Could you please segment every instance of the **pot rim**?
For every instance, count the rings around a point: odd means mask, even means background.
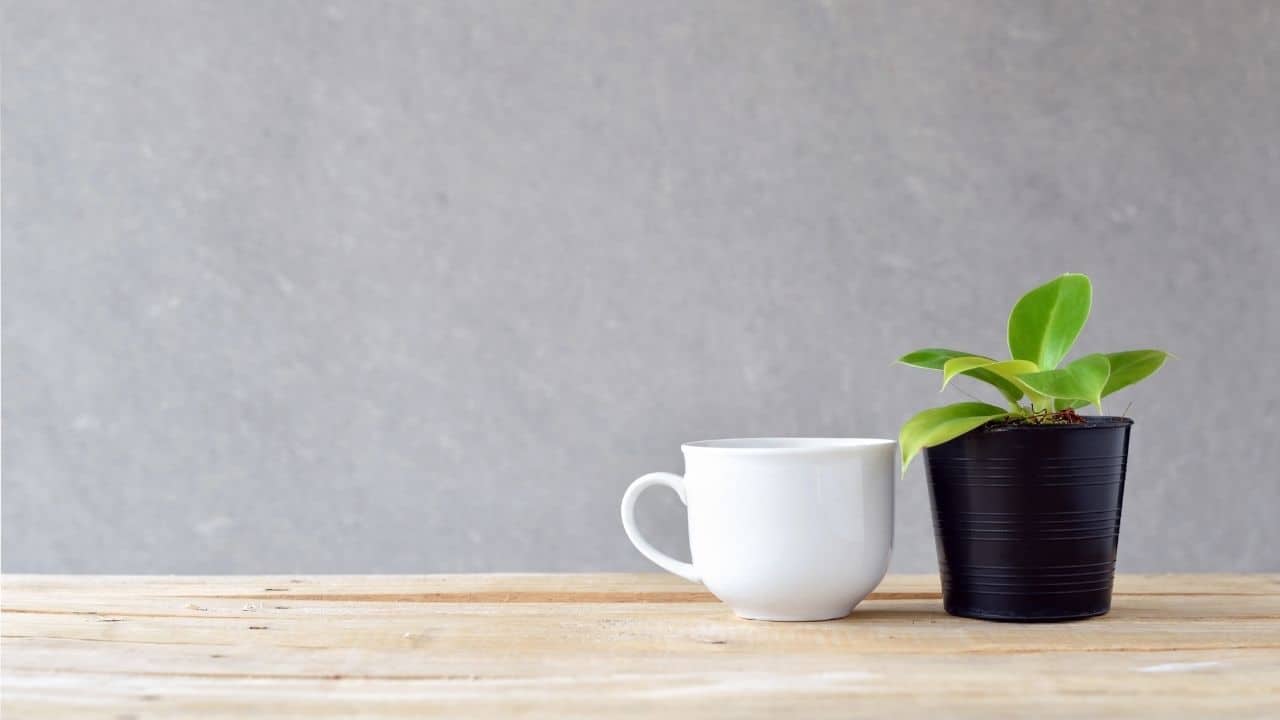
[[[1086,422],[1079,424],[1047,424],[1039,425],[1017,424],[979,428],[983,432],[998,433],[1002,432],[1064,430],[1076,431],[1112,428],[1134,425],[1134,419],[1122,416],[1082,416]]]

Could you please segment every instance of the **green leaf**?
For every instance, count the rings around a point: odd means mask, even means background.
[[[1015,304],[1008,321],[1008,344],[1013,358],[1030,361],[1046,371],[1056,368],[1073,344],[1086,322],[1091,304],[1091,283],[1086,275],[1068,273],[1030,291]]]
[[[949,359],[942,366],[943,376],[942,389],[944,389],[955,376],[961,373],[993,365],[998,361],[988,357],[976,356],[962,356]]]
[[[1049,398],[1071,400],[1080,400],[1097,405],[1101,412],[1101,397],[1110,375],[1110,364],[1106,356],[1101,354],[1091,354],[1078,359],[1063,368],[1018,376],[1020,380],[1036,392]]]
[[[897,361],[905,364],[926,369],[942,370],[948,360],[961,357],[980,357],[972,354],[943,348],[924,348],[903,356]],[[968,376],[993,386],[1011,403],[1017,403],[1024,395],[1023,389],[994,373],[983,369],[978,368],[962,373]]]
[[[924,348],[907,354],[899,358],[897,362],[926,369],[941,370],[947,360],[957,357],[970,356],[974,354],[941,348]]]
[[[957,374],[978,369],[986,370],[1017,386],[1021,385],[1018,376],[1023,374],[1036,372],[1040,369],[1033,363],[1023,360],[1013,360],[999,361],[979,356],[958,357],[947,361],[943,367],[943,389]],[[1025,391],[1026,387],[1020,387],[1020,392]]]
[[[902,471],[905,472],[910,462],[921,449],[935,446],[955,438],[980,426],[993,419],[1008,416],[1008,411],[995,406],[979,402],[963,402],[923,411],[915,415],[904,424],[900,432],[899,443],[902,456]]]
[[[1088,405],[1090,401],[1084,400],[1055,399],[1053,402],[1053,411],[1058,412],[1069,409],[1077,409]]]
[[[1106,354],[1110,367],[1110,375],[1101,394],[1104,397],[1140,381],[1151,375],[1160,368],[1168,357],[1168,353],[1160,350],[1133,350]]]

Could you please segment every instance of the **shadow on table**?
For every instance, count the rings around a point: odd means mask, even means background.
[[[889,622],[897,624],[906,623],[928,623],[951,618],[943,609],[939,602],[936,606],[922,605],[910,607],[879,607],[855,608],[852,614],[844,618],[832,622]]]

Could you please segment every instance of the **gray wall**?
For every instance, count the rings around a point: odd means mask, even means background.
[[[1097,298],[1082,349],[1168,348],[1180,356],[1155,379],[1113,400],[1137,418],[1121,550],[1125,570],[1280,570],[1276,439],[1280,434],[1280,6],[1273,2],[480,2],[5,2],[3,29],[3,566],[9,572],[319,572],[649,569],[620,532],[616,505],[626,483],[644,471],[681,469],[680,440],[738,435],[891,435],[909,413],[939,401],[936,376],[889,364],[900,352],[933,343],[1001,353],[1005,314],[1020,292],[1066,269],[1092,274]],[[935,567],[921,466],[899,483],[897,571]],[[641,519],[669,550],[684,552],[683,516],[671,495],[653,494]]]

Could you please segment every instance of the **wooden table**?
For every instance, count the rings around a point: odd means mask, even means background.
[[[699,587],[667,575],[577,575],[178,577],[5,576],[0,586],[3,610],[2,707],[5,719],[52,717],[137,718],[287,716],[613,717],[652,716],[907,718],[1053,716],[1280,717],[1280,576],[1121,576],[1111,615],[1085,622],[1036,625],[999,624],[948,617],[942,610],[934,576],[892,576],[846,620],[821,623],[765,623],[740,620]]]

